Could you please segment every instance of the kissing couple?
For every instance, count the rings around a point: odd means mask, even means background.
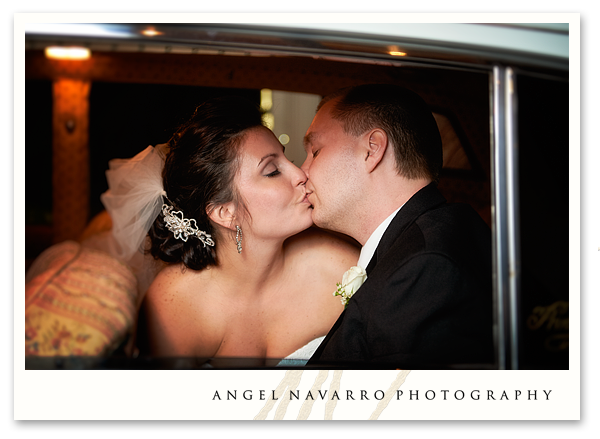
[[[211,358],[217,365],[219,359],[243,358],[255,366],[303,366],[325,368],[426,368],[475,367],[493,363],[491,233],[489,227],[469,205],[447,203],[437,187],[443,159],[441,138],[434,117],[424,100],[410,90],[394,85],[368,84],[338,91],[322,100],[304,139],[307,157],[300,169],[286,158],[283,146],[265,125],[255,104],[237,97],[216,98],[200,105],[189,121],[177,130],[167,144],[150,147],[130,160],[113,160],[107,173],[110,189],[101,197],[113,221],[113,236],[125,260],[145,246],[148,260],[156,261],[140,311],[137,342],[141,353],[153,356]]]

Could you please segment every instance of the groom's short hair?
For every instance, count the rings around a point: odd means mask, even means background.
[[[317,111],[329,101],[337,99],[332,110],[332,117],[340,122],[345,133],[357,137],[374,128],[379,128],[384,130],[393,144],[397,171],[401,175],[409,179],[428,178],[434,181],[438,181],[443,159],[441,136],[431,110],[420,96],[410,90],[399,86],[386,84],[366,84],[340,90],[325,97],[317,107]]]

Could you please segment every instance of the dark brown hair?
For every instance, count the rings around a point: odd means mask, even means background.
[[[422,98],[415,93],[400,86],[385,84],[366,84],[340,90],[324,98],[318,106],[317,111],[330,100],[339,99],[334,105],[332,117],[340,122],[346,134],[357,137],[374,128],[384,129],[394,147],[396,167],[399,174],[409,179],[428,178],[434,181],[438,181],[443,159],[441,137],[436,123],[431,111]]]
[[[238,154],[240,145],[248,130],[263,125],[260,111],[256,105],[243,98],[229,96],[212,99],[198,106],[190,120],[179,128],[169,141],[169,150],[163,171],[163,183],[168,199],[167,203],[172,205],[174,211],[182,211],[185,218],[195,219],[198,229],[212,235],[215,247],[205,246],[195,237],[189,237],[187,242],[175,238],[172,232],[167,229],[162,212],[158,215],[149,232],[151,240],[151,255],[168,263],[177,263],[182,262],[191,269],[198,270],[217,263],[215,249],[221,239],[209,218],[209,212],[212,207],[233,201],[243,210],[243,204],[239,198],[233,184],[234,177],[239,167]]]

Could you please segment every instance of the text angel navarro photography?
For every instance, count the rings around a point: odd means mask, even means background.
[[[436,400],[461,400],[465,399],[495,401],[509,400],[518,401],[522,400],[537,401],[549,401],[553,390],[532,390],[528,389],[522,390],[517,389],[503,390],[476,389],[472,390],[453,390],[441,389],[439,390],[396,390],[391,399],[405,401]],[[258,390],[215,390],[212,401],[233,400],[250,401],[255,399],[262,400],[278,400],[282,399],[297,400],[361,400],[381,400],[386,398],[386,393],[382,390],[369,391],[365,390],[350,390],[327,392],[329,390],[305,391],[299,390],[290,390],[280,395],[276,395],[276,391]]]

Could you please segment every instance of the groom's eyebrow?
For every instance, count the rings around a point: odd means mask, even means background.
[[[316,133],[312,132],[305,134],[303,141],[305,151],[314,141],[317,137],[318,137]]]

